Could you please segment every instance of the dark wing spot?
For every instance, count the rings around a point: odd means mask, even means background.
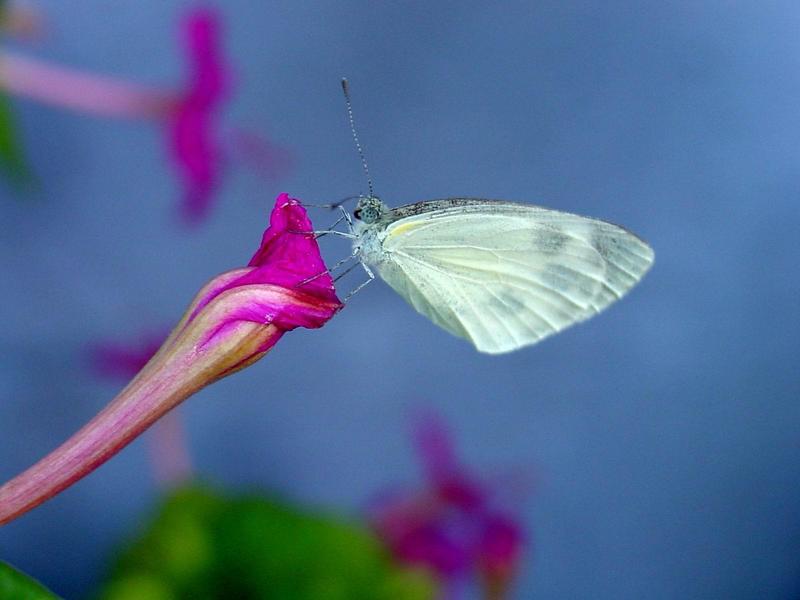
[[[545,233],[534,231],[533,236],[533,247],[537,252],[554,255],[562,252],[570,239],[567,235],[555,229],[551,229]]]

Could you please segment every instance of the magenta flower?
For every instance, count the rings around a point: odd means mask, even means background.
[[[309,219],[299,202],[283,194],[278,197],[260,246],[246,267],[219,275],[202,288],[188,308],[184,316],[158,351],[120,394],[92,420],[57,449],[24,472],[0,487],[0,524],[6,523],[33,508],[82,478],[110,458],[167,412],[201,388],[255,362],[266,354],[285,333],[299,327],[320,328],[342,307],[321,257]]]
[[[252,132],[236,129],[224,130],[220,122],[222,110],[231,93],[233,75],[222,53],[222,25],[219,13],[209,8],[197,8],[187,13],[181,22],[180,40],[188,67],[188,77],[183,89],[153,87],[58,66],[8,51],[0,51],[0,90],[56,106],[100,116],[153,120],[165,129],[168,152],[182,185],[181,213],[187,222],[195,223],[207,216],[221,180],[227,157],[232,156],[258,173],[270,178],[277,178],[285,174],[292,161],[285,149]]]
[[[221,25],[219,15],[208,9],[198,9],[187,15],[182,24],[183,43],[190,68],[189,82],[173,113],[169,117],[169,135],[172,157],[183,180],[184,189],[183,212],[188,220],[198,220],[206,214],[220,178],[222,154],[215,125],[222,105],[228,94],[230,86],[230,72],[221,55],[220,40]]]
[[[373,527],[389,548],[395,558],[405,563],[427,567],[438,576],[445,590],[445,598],[455,598],[460,589],[473,575],[477,575],[487,598],[499,599],[504,597],[513,578],[522,553],[524,536],[521,525],[506,511],[497,506],[496,493],[484,482],[476,478],[457,462],[446,428],[439,419],[430,415],[418,422],[415,433],[416,443],[429,484],[420,491],[391,494],[377,502],[372,514]]]

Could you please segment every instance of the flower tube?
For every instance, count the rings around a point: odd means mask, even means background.
[[[320,328],[342,307],[321,257],[309,219],[298,201],[283,193],[278,197],[260,246],[246,267],[224,273],[211,280],[195,297],[181,320],[155,355],[111,403],[61,446],[24,472],[0,487],[0,525],[18,517],[71,485],[105,462],[171,409],[202,388],[255,362],[266,354],[285,333],[299,327]]]
[[[179,408],[164,415],[148,432],[145,437],[153,473],[157,481],[164,486],[176,486],[184,483],[192,478],[193,472],[191,455],[183,421]],[[98,376],[112,380],[128,381],[138,374],[160,348],[169,333],[165,332],[151,332],[142,336],[137,342],[121,343],[104,342],[91,344],[90,353],[93,369]]]

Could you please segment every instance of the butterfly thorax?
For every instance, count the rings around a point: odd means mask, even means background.
[[[354,232],[357,237],[354,242],[354,249],[358,254],[361,261],[370,265],[378,265],[386,259],[386,252],[383,248],[383,241],[386,236],[386,223],[379,221],[375,223],[367,223],[363,221],[359,221],[354,224]]]

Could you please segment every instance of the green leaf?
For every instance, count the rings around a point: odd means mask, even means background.
[[[7,563],[0,561],[0,600],[49,600],[59,598],[35,580],[15,569]]]
[[[19,140],[10,100],[5,94],[0,94],[0,168],[14,185],[32,184],[34,178],[33,173],[26,160],[22,146]]]
[[[182,489],[167,498],[138,536],[121,551],[99,597],[108,600],[125,600],[142,596],[144,589],[150,597],[167,600],[210,600],[222,597],[273,600],[433,600],[437,590],[429,572],[405,568],[393,563],[379,540],[362,524],[337,515],[298,507],[262,494],[228,497],[208,488],[194,486]]]

